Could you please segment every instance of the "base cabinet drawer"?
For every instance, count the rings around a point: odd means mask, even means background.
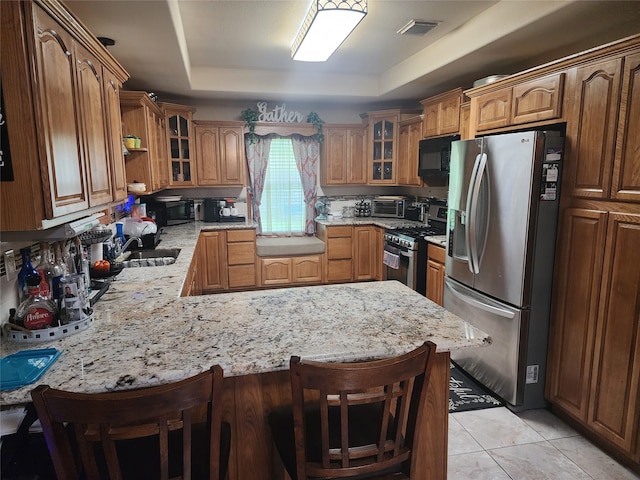
[[[230,265],[228,268],[228,282],[229,288],[254,287],[256,284],[256,272],[255,263],[245,265]]]
[[[255,251],[256,247],[254,242],[240,242],[238,243],[228,243],[227,247],[228,255],[228,265],[240,265],[255,264]]]
[[[257,279],[256,256],[255,229],[231,229],[226,231],[227,248],[228,284],[229,289],[240,288],[255,287],[258,283]]]
[[[350,236],[348,237],[329,238],[327,245],[327,255],[329,260],[340,259],[352,259],[352,237]]]
[[[341,260],[327,260],[327,282],[351,281],[353,277],[353,263],[352,259],[345,259]]]

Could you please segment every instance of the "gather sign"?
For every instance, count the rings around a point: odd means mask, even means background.
[[[257,122],[275,122],[286,123],[303,122],[304,117],[301,113],[294,111],[287,111],[285,102],[281,105],[277,105],[271,110],[267,110],[267,102],[262,101],[257,103],[258,117]]]

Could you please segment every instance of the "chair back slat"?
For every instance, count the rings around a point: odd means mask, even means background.
[[[304,361],[292,356],[290,370],[292,391],[297,479],[341,477],[386,473],[395,467],[408,471],[416,428],[411,423],[421,424],[427,389],[435,346],[432,342],[428,342],[411,352],[391,359],[356,363],[333,363]],[[316,458],[307,458],[308,443],[314,441],[308,436],[314,431],[318,432],[321,451]],[[309,416],[312,411],[318,411],[315,417]],[[319,421],[319,426],[306,423]]]
[[[136,458],[134,468],[157,470],[159,479],[166,480],[170,478],[172,462],[182,462],[182,470],[179,479],[191,480],[193,470],[191,465],[193,454],[192,442],[194,421],[206,421],[209,456],[209,480],[219,480],[222,391],[222,369],[216,365],[208,371],[185,380],[166,385],[130,391],[91,394],[70,392],[53,389],[45,385],[38,386],[31,393],[59,480],[75,480],[84,477],[90,480],[99,479],[107,472],[110,480],[119,480],[123,478],[121,451],[117,444],[122,441],[145,441],[151,437],[157,437],[157,441],[144,443],[156,449],[154,465],[143,465],[144,458]],[[183,430],[175,437],[182,440],[181,449],[173,454],[174,438],[170,439],[170,431]],[[207,419],[198,419],[193,413],[195,409],[204,407],[207,412]],[[74,431],[74,440],[70,438],[64,424]],[[80,455],[74,455],[74,445]]]

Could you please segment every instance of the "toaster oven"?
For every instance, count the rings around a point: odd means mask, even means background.
[[[377,197],[371,200],[371,216],[376,217],[405,218],[406,201],[406,197],[399,197],[387,196],[385,197]]]

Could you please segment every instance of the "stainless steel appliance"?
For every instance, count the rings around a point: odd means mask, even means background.
[[[461,139],[459,135],[424,139],[419,142],[419,151],[418,174],[422,179],[445,178],[449,175],[450,168],[451,142]]]
[[[147,206],[147,214],[153,218],[160,227],[165,226],[178,225],[194,221],[195,217],[194,202],[190,199],[186,199],[163,201],[159,201],[151,197],[146,197],[145,202]]]
[[[371,216],[378,217],[404,218],[405,214],[405,210],[407,202],[405,197],[399,196],[380,196],[371,200]]]
[[[452,352],[452,357],[460,366],[506,401],[511,409],[518,410],[543,407],[549,314],[564,138],[557,132],[528,131],[486,137],[452,143],[448,206],[447,251],[444,307],[491,335],[493,342],[489,347]]]
[[[433,218],[426,225],[399,229],[389,229],[384,232],[383,275],[386,280],[397,280],[424,295],[426,294],[426,278],[427,244],[426,237],[434,235],[445,235],[446,221],[446,202],[433,202],[430,206],[430,217],[433,211]]]

